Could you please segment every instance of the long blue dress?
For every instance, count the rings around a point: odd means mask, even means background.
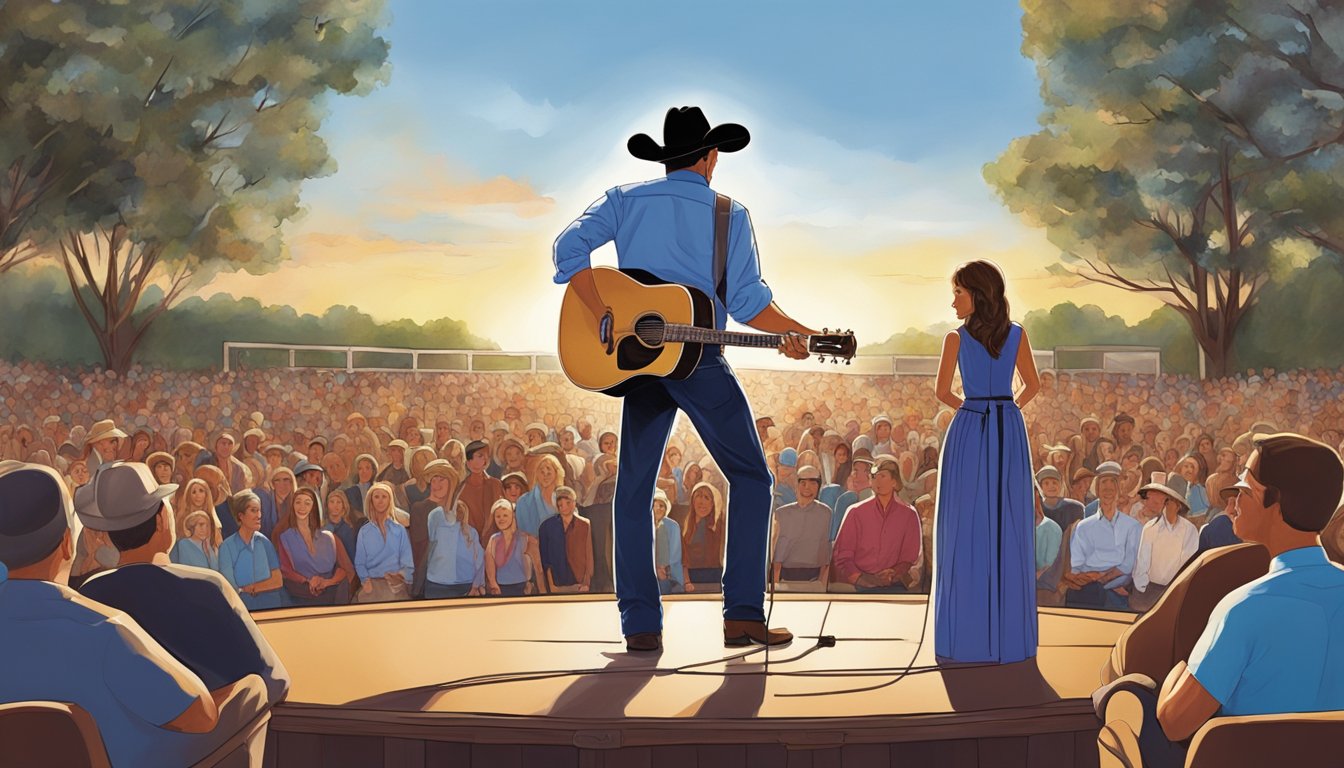
[[[1023,329],[1015,322],[997,360],[962,327],[958,330],[960,341],[958,360],[966,401],[951,422],[941,455],[935,525],[934,629],[935,651],[939,658],[963,662],[1013,663],[1036,656],[1038,633],[1034,583],[1034,513],[1031,487],[1032,469],[1025,423],[1017,405],[1011,400],[1013,375]]]

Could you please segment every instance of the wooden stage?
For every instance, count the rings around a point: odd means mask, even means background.
[[[288,700],[274,711],[266,763],[284,768],[468,765],[474,768],[786,766],[969,766],[1095,766],[1097,727],[1089,699],[1110,650],[1132,615],[1041,608],[1038,659],[1015,665],[939,669],[935,666],[931,622],[923,596],[777,595],[771,624],[790,628],[797,637],[791,645],[770,652],[723,648],[719,595],[665,597],[663,654],[626,655],[611,595],[417,602],[321,610],[291,609],[256,614],[261,627],[286,663],[294,682]],[[835,636],[835,647],[819,647],[819,635]]]

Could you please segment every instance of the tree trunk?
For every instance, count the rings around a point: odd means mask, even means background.
[[[130,243],[124,226],[118,225],[109,230],[94,234],[71,232],[61,244],[63,265],[76,303],[98,343],[107,369],[123,375],[132,366],[135,352],[149,326],[179,297],[191,274],[187,269],[180,269],[172,276],[170,284],[160,301],[137,314],[143,292],[156,275],[162,250],[158,246]],[[87,248],[86,238],[95,240],[93,253]],[[96,275],[104,271],[101,281]]]

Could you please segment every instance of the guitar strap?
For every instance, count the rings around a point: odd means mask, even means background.
[[[727,314],[726,289],[726,268],[728,247],[729,225],[732,201],[729,197],[716,193],[714,234],[715,238],[714,249],[714,271],[717,296]]]

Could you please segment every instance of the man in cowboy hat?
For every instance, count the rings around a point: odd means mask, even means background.
[[[728,315],[755,329],[784,336],[778,351],[799,360],[809,355],[802,337],[816,333],[780,311],[763,279],[747,208],[716,194],[709,186],[721,152],[736,152],[747,146],[751,136],[744,126],[728,123],[712,127],[699,107],[670,108],[665,117],[662,146],[646,134],[631,136],[626,147],[636,158],[664,164],[665,178],[610,189],[558,237],[554,245],[555,283],[572,283],[597,327],[608,313],[590,269],[591,251],[614,240],[621,269],[642,269],[663,280],[696,287],[714,302],[716,328],[724,330]],[[717,345],[705,345],[699,366],[685,380],[658,379],[627,394],[623,410],[615,516],[619,521],[615,546],[616,587],[622,626],[629,650],[650,652],[661,649],[662,610],[653,559],[651,503],[661,455],[678,409],[686,413],[733,486],[728,511],[728,542],[723,580],[725,642],[787,643],[791,634],[766,628],[764,602],[772,483],[747,399]],[[727,251],[721,284],[714,266],[716,211],[728,205]]]
[[[96,422],[85,439],[85,445],[88,452],[88,463],[91,473],[102,463],[117,459],[121,446],[121,441],[127,437],[126,433],[116,426],[113,420],[109,419]]]
[[[1190,508],[1182,492],[1172,487],[1166,473],[1153,473],[1150,483],[1139,489],[1138,495],[1146,501],[1159,496],[1161,503],[1161,513],[1146,523],[1141,534],[1137,561],[1132,575],[1134,588],[1130,595],[1129,604],[1131,611],[1144,612],[1154,606],[1183,565],[1195,555],[1198,547],[1198,532],[1193,523],[1184,517]]]

